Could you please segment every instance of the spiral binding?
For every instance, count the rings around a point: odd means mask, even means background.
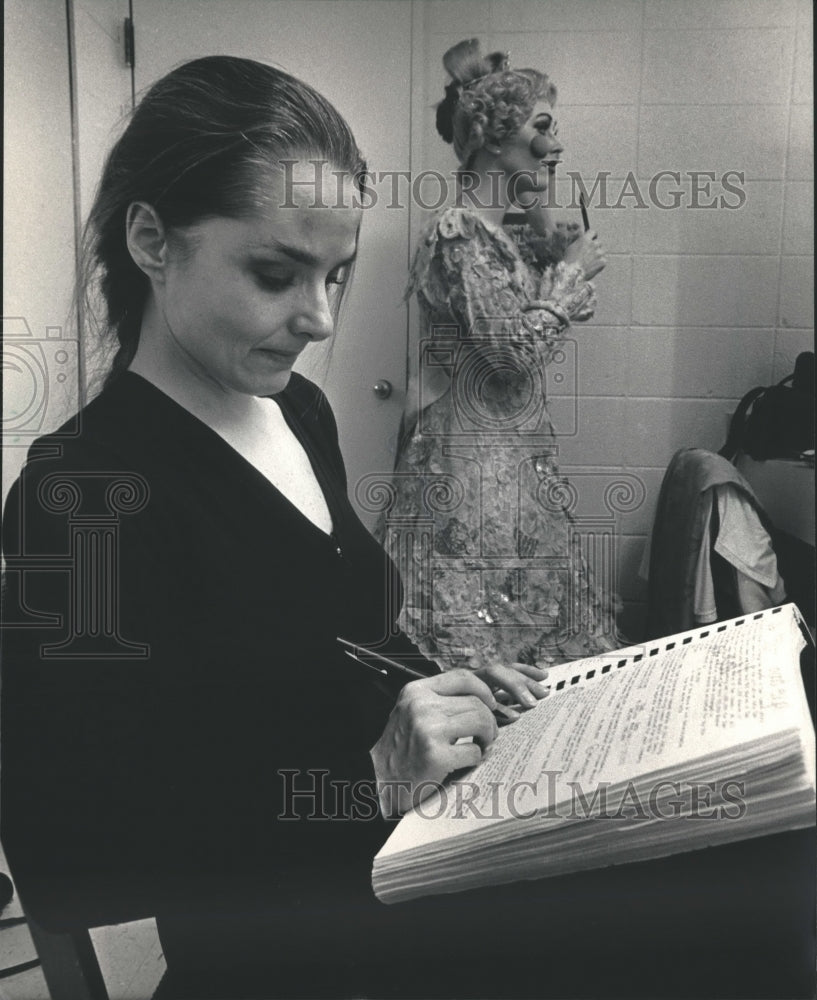
[[[678,645],[688,645],[695,641],[707,638],[710,634],[723,632],[730,628],[738,627],[749,621],[755,621],[767,616],[780,613],[787,605],[783,605],[753,614],[730,620],[721,624],[711,625],[687,634],[682,634],[661,645],[648,646],[643,653],[632,654],[616,661],[612,661],[590,668],[584,673],[579,673],[571,677],[562,679],[553,685],[544,685],[550,690],[559,691],[595,677],[597,673],[607,676],[614,669],[619,669],[625,666],[673,649]]]

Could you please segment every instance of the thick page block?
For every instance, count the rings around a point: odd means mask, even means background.
[[[550,669],[551,696],[501,731],[486,758],[475,768],[449,782],[403,818],[374,861],[373,884],[377,897],[386,902],[657,857],[813,825],[815,801],[814,731],[800,674],[800,655],[808,640],[798,610],[792,604]]]

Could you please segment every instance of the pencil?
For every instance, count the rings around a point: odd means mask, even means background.
[[[583,192],[580,191],[579,196],[582,219],[585,232],[589,231],[590,227],[588,212]]]
[[[397,661],[392,660],[373,651],[357,645],[341,637],[337,637],[337,641],[344,647],[347,654],[367,666],[381,673],[388,674],[390,669],[413,679],[419,679],[429,676],[413,669]],[[383,664],[383,669],[369,662],[370,659]]]
[[[420,679],[429,676],[413,669],[399,662],[383,656],[375,652],[359,646],[341,637],[337,637],[337,641],[344,647],[344,653],[359,663],[385,676],[389,676],[390,670],[413,679]],[[519,713],[497,701],[494,713],[506,720],[515,720]]]

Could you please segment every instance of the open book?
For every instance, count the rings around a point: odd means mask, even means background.
[[[550,668],[550,695],[501,732],[481,764],[451,781],[404,816],[373,862],[373,888],[384,902],[642,860],[806,826],[815,823],[815,735],[799,670],[799,654],[807,642],[798,610],[791,604],[608,654]]]

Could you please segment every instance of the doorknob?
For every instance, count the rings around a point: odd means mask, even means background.
[[[380,379],[372,387],[374,393],[377,398],[383,400],[387,399],[391,396],[393,389],[391,382],[385,379]]]

